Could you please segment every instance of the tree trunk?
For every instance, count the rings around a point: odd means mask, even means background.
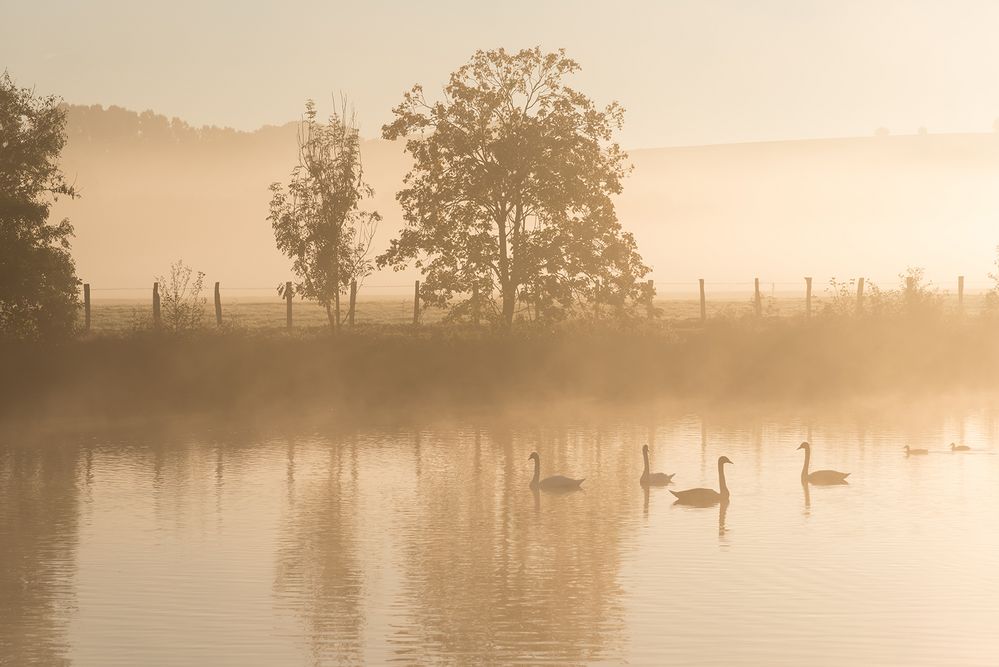
[[[507,285],[503,290],[503,322],[504,328],[508,330],[512,328],[512,322],[515,308],[516,298],[516,289],[511,285]]]
[[[334,296],[334,300],[335,304],[334,308],[335,314],[335,330],[338,334],[341,329],[341,318],[340,295],[339,286],[338,286]]]
[[[331,331],[336,332],[335,322],[332,311],[330,303],[326,301],[325,307]]]

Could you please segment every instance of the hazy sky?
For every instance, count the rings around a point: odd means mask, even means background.
[[[599,101],[620,100],[628,110],[622,143],[636,147],[869,134],[880,125],[896,133],[912,133],[924,125],[932,132],[988,131],[999,112],[999,3],[992,0],[735,1],[607,2],[517,0],[412,2],[191,2],[0,0],[0,67],[7,67],[19,83],[59,94],[72,103],[116,104],[137,110],[150,109],[191,122],[250,129],[297,118],[305,97],[326,98],[332,90],[342,90],[355,101],[365,135],[375,135],[404,91],[417,82],[434,89],[477,48],[565,47],[584,67],[575,84]]]

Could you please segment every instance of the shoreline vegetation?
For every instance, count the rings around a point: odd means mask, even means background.
[[[990,393],[999,377],[999,318],[944,316],[932,311],[883,318],[863,317],[716,318],[701,322],[638,319],[571,322],[559,327],[523,324],[510,333],[461,325],[368,326],[336,335],[320,329],[260,332],[237,329],[172,333],[142,329],[123,336],[94,335],[60,343],[6,342],[0,345],[0,363],[6,379],[0,386],[0,421],[9,425],[39,423],[115,423],[175,416],[229,416],[241,419],[322,412],[346,421],[479,411],[487,413],[575,401],[617,405],[660,399],[701,405],[723,404],[844,402],[885,395],[919,400],[963,392]]]

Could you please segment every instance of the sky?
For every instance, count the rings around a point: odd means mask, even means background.
[[[496,2],[311,2],[75,0],[0,0],[0,68],[8,69],[17,82],[80,104],[114,104],[139,111],[148,109],[198,125],[210,124],[247,130],[297,119],[306,98],[324,100],[340,90],[354,102],[365,136],[376,136],[407,89],[417,83],[434,90],[478,48],[564,47],[583,67],[573,84],[602,104],[617,99],[628,110],[620,141],[628,148],[868,135],[883,126],[895,134],[910,134],[925,126],[930,132],[988,132],[999,115],[999,2],[980,0],[880,0],[815,2],[807,0],[613,2],[520,0]]]

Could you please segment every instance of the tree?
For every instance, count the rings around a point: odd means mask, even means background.
[[[346,101],[342,99],[340,109],[334,109],[326,125],[318,121],[314,102],[309,99],[298,132],[299,162],[294,168],[286,191],[279,182],[271,185],[270,216],[278,249],[293,259],[293,269],[300,279],[294,290],[301,296],[316,300],[325,307],[331,328],[338,332],[341,323],[340,295],[353,279],[360,280],[369,275],[373,267],[367,257],[380,215],[376,212],[364,212],[359,209],[360,200],[373,196],[373,189],[363,181],[359,133],[353,113],[349,111]]]
[[[58,159],[65,142],[65,110],[54,96],[36,96],[31,89],[18,88],[6,71],[0,78],[0,336],[21,339],[49,339],[68,336],[73,331],[78,303],[77,289],[79,284],[70,252],[70,240],[74,231],[67,218],[52,225],[48,219],[51,203],[60,196],[76,197],[76,191],[65,179],[58,165]]]
[[[428,102],[420,85],[415,86],[394,110],[395,120],[382,128],[385,139],[403,139],[415,163],[397,197],[403,207],[406,226],[377,263],[399,269],[412,262],[425,273],[421,296],[426,304],[448,308],[457,316],[471,308],[471,294],[500,295],[499,310],[491,297],[482,304],[507,328],[511,327],[519,299],[534,307],[534,317],[558,318],[596,300],[622,309],[642,293],[636,281],[647,273],[631,235],[622,231],[610,196],[621,192],[621,181],[628,171],[627,156],[611,138],[623,121],[623,110],[616,102],[600,110],[591,100],[562,82],[580,67],[562,51],[544,53],[536,47],[511,54],[502,49],[476,52],[470,61],[452,74],[444,90],[444,101]]]

